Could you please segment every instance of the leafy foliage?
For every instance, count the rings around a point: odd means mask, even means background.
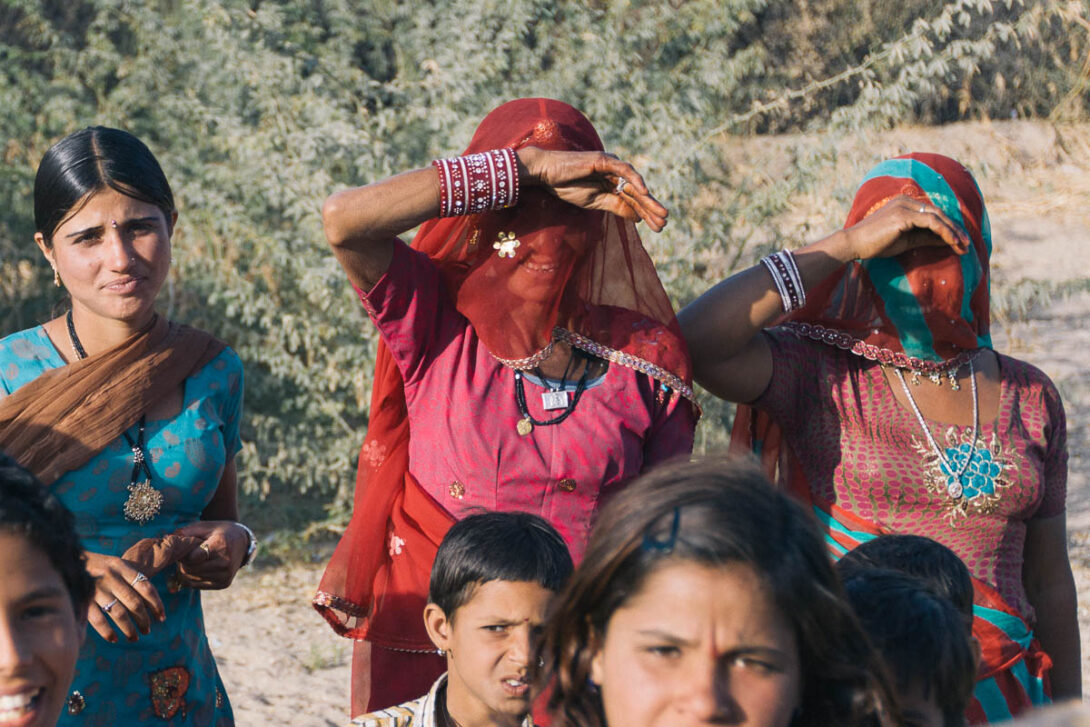
[[[231,342],[246,363],[248,381],[241,474],[245,491],[299,508],[302,502],[343,514],[366,424],[375,336],[324,243],[318,215],[322,198],[337,188],[367,182],[461,150],[479,118],[500,102],[527,94],[561,98],[585,110],[612,149],[635,160],[676,214],[667,232],[647,241],[672,295],[683,303],[773,243],[807,232],[796,221],[783,229],[765,224],[796,196],[822,184],[835,156],[829,150],[799,147],[790,175],[741,178],[723,160],[727,135],[823,129],[839,133],[909,121],[939,122],[972,117],[1086,115],[1089,69],[1086,5],[1048,0],[1029,5],[1011,0],[906,0],[898,4],[874,0],[752,0],[444,1],[214,0],[0,0],[0,154],[0,331],[7,333],[44,320],[61,302],[32,243],[32,175],[45,149],[63,134],[92,123],[119,126],[139,135],[156,152],[173,183],[181,212],[173,270],[161,302],[170,316],[204,327]],[[722,442],[730,409],[708,399],[702,440],[708,448]]]

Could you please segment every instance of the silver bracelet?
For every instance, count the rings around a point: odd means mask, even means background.
[[[249,541],[247,551],[240,565],[240,568],[249,565],[252,561],[258,549],[258,541],[255,535],[251,529],[241,522],[235,521],[235,524],[243,529],[247,534]]]
[[[764,257],[761,261],[769,271],[780,295],[785,314],[803,308],[806,303],[805,291],[798,268],[790,251],[783,250]]]

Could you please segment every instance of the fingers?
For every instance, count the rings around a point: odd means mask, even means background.
[[[912,220],[917,228],[928,230],[938,236],[940,240],[960,254],[967,252],[971,243],[968,235],[962,227],[956,224],[944,213],[938,208],[928,203],[917,203]],[[934,245],[940,244],[932,238],[920,243]],[[910,200],[910,203],[915,204],[915,200]]]
[[[631,164],[624,162],[610,154],[602,153],[597,170],[611,180],[616,180],[614,189],[610,190],[616,201],[624,204],[612,204],[610,211],[627,219],[641,219],[656,232],[661,231],[665,225],[668,211],[660,202],[651,195],[644,180]]]
[[[96,632],[105,640],[112,643],[116,643],[118,638],[114,630],[110,625],[106,615],[102,608],[110,601],[103,601],[100,603],[97,597],[88,612],[88,622]]]

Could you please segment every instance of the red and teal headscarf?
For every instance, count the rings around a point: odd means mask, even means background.
[[[884,363],[924,372],[942,371],[959,364],[973,350],[992,346],[989,331],[989,259],[991,252],[990,225],[981,192],[970,172],[957,161],[937,154],[914,153],[882,162],[867,173],[856,195],[844,227],[851,227],[901,194],[936,206],[968,233],[972,244],[963,256],[944,246],[920,247],[894,257],[852,262],[807,293],[808,304],[789,318],[785,325],[800,334]]]

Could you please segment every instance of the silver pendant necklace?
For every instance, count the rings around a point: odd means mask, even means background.
[[[916,417],[931,447],[945,468],[946,473],[953,476],[953,481],[948,481],[947,492],[951,498],[960,499],[963,493],[962,477],[968,468],[977,451],[976,445],[979,433],[979,409],[978,392],[973,363],[971,359],[968,363],[970,376],[973,411],[972,435],[970,441],[970,450],[961,464],[956,471],[949,460],[932,435],[920,410],[911,393],[903,374],[899,368],[894,369],[896,375]]]

